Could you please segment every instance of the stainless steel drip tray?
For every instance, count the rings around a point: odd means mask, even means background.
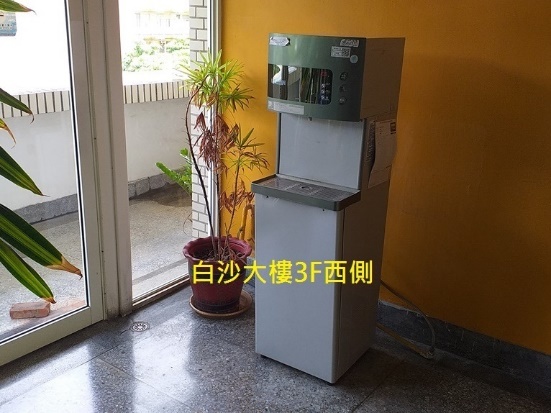
[[[297,180],[290,177],[278,175],[273,175],[256,181],[251,184],[251,188],[254,193],[277,198],[285,199],[294,202],[334,211],[339,211],[360,200],[360,191],[346,188],[338,188],[326,186],[321,183],[309,181]]]

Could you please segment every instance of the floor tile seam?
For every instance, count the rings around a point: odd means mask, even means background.
[[[390,369],[390,370],[376,386],[367,394],[365,398],[361,401],[354,407],[353,406],[352,410],[349,412],[352,413],[358,410],[361,406],[363,404],[369,399],[370,399],[377,390],[386,383],[389,379],[396,371],[401,366],[406,362],[402,358],[397,364]]]
[[[192,408],[193,406],[188,405],[182,401],[172,396],[156,386],[144,381],[130,373],[116,366],[105,360],[100,358],[99,361],[103,362],[112,368],[138,382],[164,395],[174,401],[186,407]]]
[[[0,404],[0,409],[4,405],[10,402],[31,392],[36,391],[36,389],[41,387],[56,379],[77,369],[94,360],[100,356],[100,354],[97,355],[79,363],[73,366],[66,370],[60,371],[56,374],[50,375],[44,380],[39,383],[38,386],[34,386],[27,390],[22,392],[7,400],[2,401]]]
[[[49,374],[45,380],[40,382],[39,387],[51,381],[84,365],[95,359],[110,350],[102,345],[99,346],[104,350],[92,357],[86,359],[74,365],[67,369],[62,369],[53,374]],[[15,396],[1,402],[0,407],[5,404],[35,389],[35,386],[30,389],[22,392],[15,395]],[[21,379],[17,380],[15,384],[22,380],[26,379],[23,376]],[[22,357],[25,357],[32,355],[32,352],[28,355]],[[59,356],[59,351],[54,354]],[[44,348],[36,350],[36,351],[40,351]],[[17,360],[12,361],[17,363]],[[55,344],[54,342],[49,345]],[[43,370],[43,367],[39,368]],[[64,338],[60,339],[63,340]]]

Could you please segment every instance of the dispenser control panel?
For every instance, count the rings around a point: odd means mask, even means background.
[[[269,43],[268,88],[269,109],[277,111],[321,118],[345,120],[356,120],[359,115],[359,106],[361,98],[361,85],[363,81],[363,67],[365,52],[365,39],[357,38],[343,38],[319,36],[271,34]]]
[[[375,39],[284,34],[272,33],[269,38],[268,77],[268,110],[323,119],[354,121],[392,111],[393,99],[397,102],[402,61],[404,39]],[[393,96],[379,96],[370,90],[390,90]],[[380,82],[397,83],[397,87],[381,88]]]

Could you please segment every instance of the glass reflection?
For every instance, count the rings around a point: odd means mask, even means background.
[[[295,102],[326,105],[331,102],[332,86],[332,71],[328,69],[310,68],[283,65],[269,64],[268,69],[269,82],[268,89],[268,96],[274,98]]]

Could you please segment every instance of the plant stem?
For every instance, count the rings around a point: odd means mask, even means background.
[[[214,234],[213,221],[205,185],[200,168],[199,168],[197,159],[194,150],[194,146],[192,140],[189,123],[191,103],[198,92],[197,90],[190,98],[190,104],[187,105],[186,112],[185,121],[187,138],[193,165],[197,174],[204,197],[208,218],[210,230],[210,235],[213,242],[213,248],[216,253],[216,248],[214,244]]]
[[[238,159],[234,183],[234,193],[232,211],[229,223],[228,231],[231,231],[232,226],[237,206],[237,202],[238,198],[237,196],[239,177],[239,173],[241,169],[239,165],[240,165],[241,156],[239,156]]]

